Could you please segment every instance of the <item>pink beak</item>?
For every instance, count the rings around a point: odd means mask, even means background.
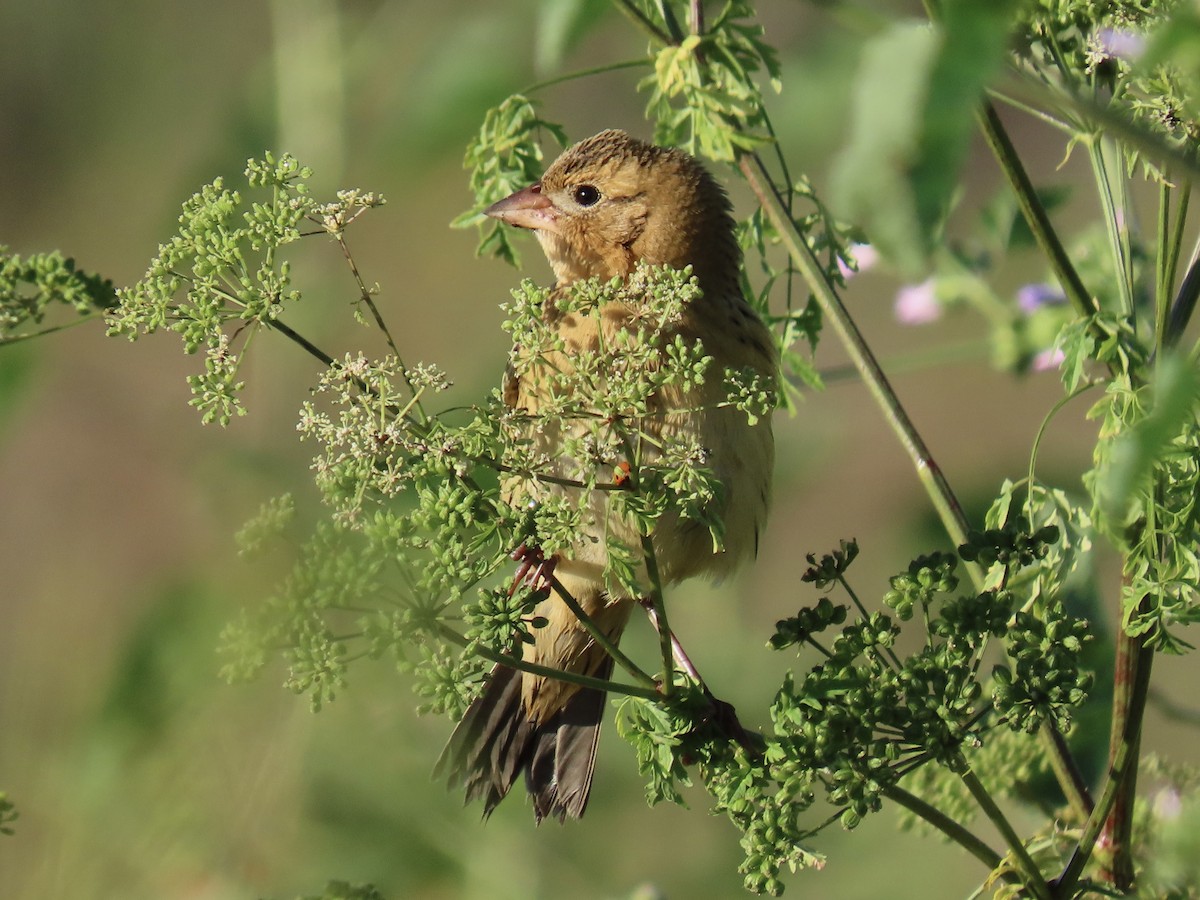
[[[557,221],[558,212],[551,200],[541,192],[541,186],[539,182],[510,195],[487,208],[484,214],[518,227],[558,232]]]

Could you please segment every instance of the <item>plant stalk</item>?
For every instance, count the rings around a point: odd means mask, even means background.
[[[990,870],[996,870],[1002,863],[1002,857],[981,839],[961,824],[924,800],[897,785],[891,785],[882,792],[886,797],[923,819],[950,839],[957,843],[983,863]]]
[[[1053,895],[1043,876],[1028,853],[1023,842],[972,770],[968,768],[960,775],[964,783],[983,811],[1001,833],[1009,847],[1018,867],[1024,876],[1024,885],[1032,895],[1042,900],[1052,900]]]
[[[977,115],[983,135],[1015,194],[1019,208],[1037,243],[1048,259],[1059,284],[1079,315],[1089,317],[1096,312],[1094,302],[1067,254],[993,104],[985,101]]]
[[[499,665],[548,678],[602,691],[637,697],[649,700],[658,700],[661,696],[656,689],[639,685],[631,685],[571,672],[526,661],[521,657],[501,653],[482,645],[476,645],[474,649],[480,656]],[[460,647],[466,647],[471,643],[462,635],[443,623],[438,623],[438,635]]]
[[[739,159],[739,168],[778,232],[791,258],[840,338],[852,361],[911,460],[951,540],[956,546],[967,542],[968,520],[947,480],[908,415],[854,321],[824,276],[819,262],[798,231],[760,158],[754,153]],[[972,562],[968,567],[974,583],[982,589],[985,574]]]

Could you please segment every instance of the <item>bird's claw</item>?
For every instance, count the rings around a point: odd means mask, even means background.
[[[553,573],[558,560],[556,556],[546,558],[540,549],[523,543],[509,555],[518,565],[509,593],[511,598],[522,585],[537,594],[549,594],[554,582]]]

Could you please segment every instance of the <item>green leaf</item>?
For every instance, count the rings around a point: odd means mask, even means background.
[[[565,56],[608,9],[609,4],[600,0],[541,0],[538,10],[534,52],[536,70],[541,73],[552,72],[560,67]]]
[[[922,272],[959,176],[983,89],[1003,58],[1013,3],[1004,0],[957,0],[946,5],[943,22],[936,26],[914,21],[899,22],[865,46],[855,87],[850,142],[833,171],[833,192],[842,215],[861,224],[873,244],[908,277]]]
[[[920,225],[927,236],[937,227],[957,183],[975,124],[975,116],[987,82],[999,67],[1004,56],[1015,3],[1010,0],[956,0],[945,4],[942,25],[944,32],[931,75],[920,136],[917,161],[911,177]]]
[[[859,223],[880,252],[907,274],[922,270],[929,248],[919,224],[917,205],[909,175],[917,161],[920,144],[920,111],[926,104],[929,76],[935,64],[940,36],[924,22],[900,22],[865,45],[854,90],[849,143],[832,171],[832,204],[842,217]]]
[[[1159,365],[1153,388],[1153,396],[1147,415],[1114,442],[1106,467],[1101,472],[1097,491],[1101,508],[1113,521],[1120,522],[1128,515],[1134,494],[1144,487],[1155,465],[1167,452],[1183,426],[1195,420],[1197,400],[1200,395],[1200,376],[1184,357],[1166,356]]]

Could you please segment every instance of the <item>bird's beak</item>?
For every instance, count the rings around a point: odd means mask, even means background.
[[[487,208],[484,214],[518,227],[548,231],[557,233],[559,229],[557,223],[558,211],[551,200],[543,194],[540,182],[510,195]]]

